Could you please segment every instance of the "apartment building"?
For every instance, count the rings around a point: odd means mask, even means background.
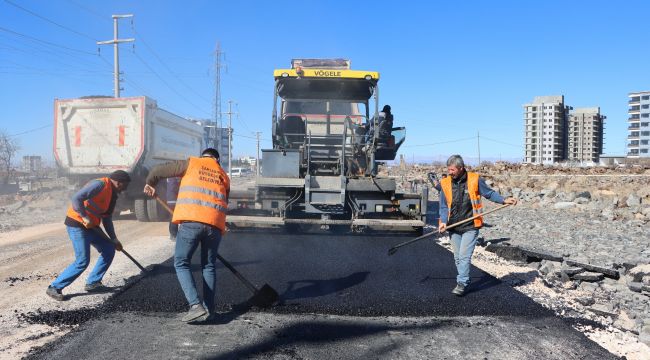
[[[607,118],[600,113],[600,107],[591,107],[589,108],[577,108],[569,114],[568,127],[567,129],[568,139],[567,160],[579,162],[592,162],[597,163],[603,151],[604,119]]]
[[[627,158],[646,158],[650,157],[650,91],[643,92],[635,92],[628,95],[629,99],[628,120],[628,129]]]
[[[565,160],[568,157],[566,152],[568,144],[567,134],[568,118],[570,107],[565,105],[563,95],[557,96],[541,96],[535,97],[532,103],[524,104],[525,142],[525,153],[524,162],[535,164],[551,164]]]

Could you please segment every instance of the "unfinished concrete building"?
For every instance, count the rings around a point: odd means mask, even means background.
[[[567,126],[570,107],[565,105],[563,95],[558,96],[539,96],[534,98],[533,102],[524,105],[525,141],[525,153],[524,162],[535,164],[551,164],[566,160],[567,138]]]
[[[598,163],[603,150],[604,119],[607,118],[600,114],[600,107],[591,107],[589,108],[577,108],[569,115],[568,128],[568,143],[567,160],[581,163],[588,162]]]
[[[629,93],[628,126],[627,158],[650,158],[650,91]]]

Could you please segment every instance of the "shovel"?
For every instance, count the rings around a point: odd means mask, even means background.
[[[402,247],[423,239],[433,235],[439,233],[439,231],[435,231],[401,243],[394,246],[388,250],[388,255],[392,255],[396,253],[398,249]],[[509,204],[503,204],[503,205],[483,213],[461,221],[457,222],[446,227],[446,231],[447,230],[474,220],[477,218],[488,214],[504,208],[511,205]]]
[[[279,296],[276,290],[266,283],[259,289],[248,280],[225,259],[218,254],[216,254],[217,259],[221,262],[254,294],[248,301],[251,304],[258,307],[268,307],[273,305],[278,300]],[[173,216],[173,210],[162,200],[158,196],[154,194],[154,198]]]
[[[123,248],[121,252],[129,258],[144,274],[148,271]],[[91,229],[94,231],[107,241],[111,241],[108,235],[102,230],[98,227],[95,227]]]

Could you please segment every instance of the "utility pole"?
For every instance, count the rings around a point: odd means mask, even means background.
[[[257,131],[259,132],[254,133],[256,134],[257,146],[256,169],[256,177],[259,177],[260,175],[260,138],[261,132]]]
[[[233,132],[232,123],[232,115],[234,114],[232,111],[232,106],[233,100],[228,100],[228,110],[229,111],[224,114],[228,115],[228,119],[229,123],[228,124],[228,174],[231,179],[232,177],[232,136]]]
[[[477,138],[478,156],[478,165],[479,167],[481,163],[480,146],[480,134],[477,130]]]
[[[119,75],[120,77],[119,64],[119,43],[128,42],[132,42],[136,40],[132,38],[126,39],[118,39],[118,19],[123,18],[130,18],[134,16],[131,14],[127,14],[125,15],[112,15],[113,20],[114,24],[114,36],[113,40],[97,42],[98,45],[102,45],[113,44],[114,52],[114,97],[119,99],[120,95],[120,82]]]

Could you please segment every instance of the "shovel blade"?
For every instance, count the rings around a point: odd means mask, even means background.
[[[267,284],[264,284],[249,300],[250,304],[257,307],[264,308],[272,306],[279,298],[277,291]]]

